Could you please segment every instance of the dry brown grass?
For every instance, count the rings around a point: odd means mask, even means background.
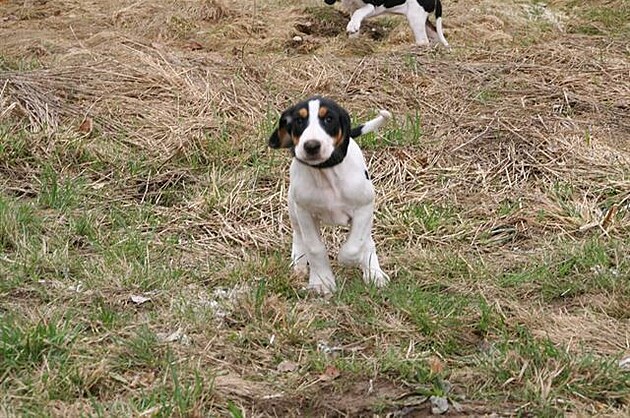
[[[334,97],[360,121],[379,108],[389,109],[397,120],[389,131],[365,140],[365,151],[379,195],[375,236],[385,264],[393,273],[467,297],[479,294],[509,328],[523,323],[535,338],[547,338],[572,352],[583,353],[585,345],[600,356],[629,355],[628,291],[586,291],[570,299],[540,297],[541,287],[535,280],[507,290],[494,280],[509,272],[528,269],[533,260],[563,264],[557,248],[571,241],[578,246],[590,240],[625,242],[630,238],[630,96],[627,28],[608,25],[608,15],[589,15],[593,2],[550,1],[550,9],[537,9],[528,2],[486,0],[445,2],[445,30],[453,50],[414,48],[405,20],[389,17],[370,23],[371,34],[349,41],[337,27],[343,16],[319,1],[112,1],[31,0],[0,3],[0,122],[12,136],[26,132],[31,159],[0,160],[0,184],[5,194],[24,200],[40,195],[39,164],[52,163],[61,178],[86,178],[87,201],[96,195],[103,207],[120,205],[132,211],[147,205],[160,223],[138,222],[139,232],[152,231],[150,249],[170,243],[170,262],[199,275],[182,279],[187,286],[158,289],[150,308],[139,307],[137,320],[112,333],[126,339],[142,323],[159,333],[181,325],[193,336],[193,345],[170,348],[177,361],[217,372],[213,390],[195,400],[201,411],[223,412],[231,399],[253,415],[292,413],[307,407],[314,413],[361,415],[383,399],[394,399],[404,391],[404,379],[374,372],[374,392],[364,397],[366,378],[328,385],[309,367],[313,341],[345,340],[345,352],[378,370],[389,348],[408,361],[425,361],[436,353],[413,351],[431,339],[409,325],[415,312],[391,309],[388,301],[356,296],[377,312],[371,325],[360,323],[352,305],[268,294],[262,306],[247,295],[229,313],[225,333],[205,320],[214,287],[248,282],[250,286],[260,278],[289,275],[284,263],[290,237],[285,204],[287,159],[266,149],[266,138],[278,112],[291,102],[314,93]],[[116,370],[104,363],[83,372],[102,402],[130,399],[136,391],[153,389],[166,379],[154,370]],[[108,273],[109,262],[95,251],[93,263],[105,272],[104,282],[71,303],[90,306],[96,293],[123,309],[129,288],[121,271]],[[614,406],[592,396],[570,398],[576,412],[627,413],[628,392]],[[439,353],[457,385],[479,388],[480,369],[468,370],[464,360]],[[529,407],[524,402],[475,399],[465,410],[474,415]],[[462,346],[486,343],[500,334],[481,337],[471,330],[480,313],[470,310],[459,332]],[[85,400],[59,400],[46,411],[54,415],[77,415],[92,408]],[[0,307],[27,309],[39,292],[30,289],[5,291],[8,301]],[[274,369],[279,357],[295,360],[305,373],[280,375]],[[67,278],[53,279],[52,299],[66,301]],[[547,400],[550,370],[540,370],[540,399]],[[619,264],[627,267],[627,244],[615,253]],[[142,161],[138,171],[120,169],[127,161]],[[628,15],[625,1],[611,1],[609,5]],[[161,411],[126,408],[116,410],[124,414]],[[337,234],[326,233],[334,248],[340,243]],[[273,350],[264,340],[273,334],[278,342]],[[338,325],[314,330],[314,321]],[[67,218],[44,212],[64,226]],[[302,284],[293,277],[286,282],[296,290]],[[11,409],[23,402],[11,395]],[[112,226],[103,214],[102,229]],[[497,391],[516,382],[497,384]],[[462,272],[448,270],[454,262]],[[96,157],[105,167],[91,164]],[[181,312],[192,309],[192,319]]]

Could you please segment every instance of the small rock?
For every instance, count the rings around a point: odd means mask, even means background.
[[[175,332],[171,333],[157,333],[158,340],[162,342],[170,343],[171,342],[175,342],[179,341],[182,345],[190,345],[190,340],[188,336],[184,334],[181,328],[178,328]]]
[[[329,354],[333,351],[332,350],[326,342],[320,341],[317,345],[317,350],[325,354]]]
[[[284,373],[293,372],[297,370],[298,368],[298,364],[294,362],[287,360],[280,362],[277,367],[277,371],[280,372]]]
[[[300,36],[297,35],[292,38],[292,40],[295,42],[302,42],[303,40],[304,39]]]
[[[201,50],[204,48],[202,44],[197,41],[194,40],[190,40],[186,45],[187,48],[193,51],[196,51]]]
[[[70,286],[69,285],[68,290],[72,292],[79,293],[83,290],[83,286],[82,282],[78,282],[76,285]]]
[[[147,302],[151,301],[151,298],[142,296],[140,295],[131,295],[130,298],[131,302],[135,303],[133,304],[141,305]]]
[[[447,412],[449,408],[448,400],[444,397],[432,396],[430,397],[431,407],[431,413],[434,415],[441,415]]]
[[[323,373],[319,376],[319,380],[324,382],[331,381],[335,379],[340,376],[341,372],[333,365],[328,365],[325,369]]]
[[[335,356],[342,352],[344,348],[337,346],[331,346],[325,342],[323,341],[319,341],[317,345],[317,350],[322,353],[329,355]]]
[[[79,131],[86,134],[90,134],[93,130],[93,122],[92,118],[86,116],[85,118],[78,128]]]

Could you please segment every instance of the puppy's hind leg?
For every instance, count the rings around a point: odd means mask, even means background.
[[[363,278],[366,283],[372,283],[379,287],[386,285],[389,281],[389,277],[381,270],[376,253],[374,241],[371,236],[374,206],[371,204],[363,207],[355,211],[347,241],[341,247],[338,255],[338,259],[341,264],[348,265],[359,265],[363,273]]]

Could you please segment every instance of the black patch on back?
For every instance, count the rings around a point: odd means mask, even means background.
[[[436,4],[440,1],[438,0],[417,0],[417,1],[422,8],[428,13],[433,13],[436,8]]]
[[[415,1],[413,0],[363,0],[363,2],[367,4],[371,4],[377,7],[379,6],[383,6],[386,8],[391,8],[402,5],[408,1]],[[427,13],[431,13],[434,11],[439,0],[416,0],[420,6],[424,8]]]
[[[377,7],[379,6],[383,6],[386,8],[390,8],[404,4],[407,0],[363,0],[364,3],[373,5]]]

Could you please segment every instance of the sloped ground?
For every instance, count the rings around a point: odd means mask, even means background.
[[[630,406],[630,374],[623,362],[630,356],[630,163],[629,72],[630,10],[626,1],[444,1],[446,35],[453,48],[416,49],[404,19],[390,16],[371,20],[359,38],[349,40],[343,32],[348,15],[319,1],[31,1],[2,1],[0,9],[0,289],[0,415],[204,416],[209,414],[239,416],[422,416],[430,413],[430,395],[448,399],[449,415],[628,415]],[[394,278],[388,289],[366,289],[357,271],[334,266],[342,289],[328,301],[303,292],[304,279],[291,276],[288,264],[290,237],[285,201],[289,156],[266,149],[267,138],[284,107],[311,94],[330,95],[351,111],[357,123],[386,107],[397,119],[377,135],[360,138],[379,194],[374,236],[385,268]],[[334,252],[343,234],[331,228],[325,234]]]

